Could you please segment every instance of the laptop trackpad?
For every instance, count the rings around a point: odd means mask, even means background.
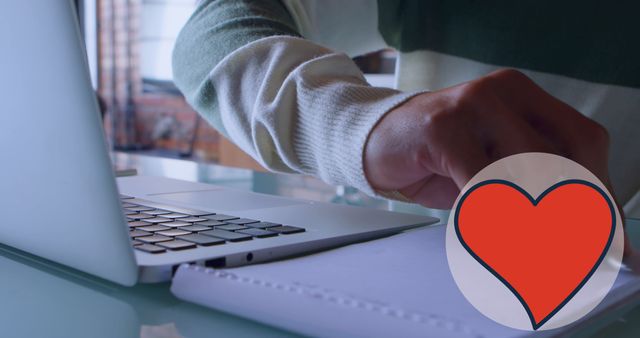
[[[172,202],[183,204],[196,208],[215,211],[228,211],[270,208],[301,204],[308,204],[312,202],[309,202],[274,196],[226,189],[173,193],[159,194],[153,194],[153,200]]]

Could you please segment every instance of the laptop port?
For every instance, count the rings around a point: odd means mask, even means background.
[[[205,261],[205,267],[212,268],[221,268],[226,266],[226,259],[225,257],[221,257],[221,258],[210,259],[210,260]]]

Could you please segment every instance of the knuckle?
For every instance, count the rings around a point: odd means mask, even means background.
[[[415,167],[423,167],[427,166],[431,159],[431,155],[429,149],[426,147],[418,147],[412,151],[411,158]]]
[[[513,82],[517,82],[528,81],[529,79],[525,74],[518,70],[510,68],[504,68],[506,69],[501,69],[494,72],[489,75],[493,77],[502,81]]]
[[[502,92],[507,88],[515,86],[520,87],[527,86],[534,82],[523,73],[515,69],[500,69],[487,75],[466,83],[460,85],[460,92],[462,97],[475,97],[491,95],[495,95]]]
[[[490,94],[499,95],[504,94],[512,88],[528,89],[533,83],[533,81],[520,71],[515,69],[501,69],[480,78],[476,81],[477,88],[474,88],[481,94],[485,95]]]
[[[423,123],[423,129],[426,135],[431,135],[435,136],[440,134],[441,131],[446,130],[451,127],[460,114],[456,112],[460,110],[448,106],[448,108],[443,108],[431,113],[424,116]]]
[[[518,83],[522,83],[526,76],[517,70],[511,69],[502,69],[464,84],[461,89],[462,96],[473,99],[478,98],[484,98],[496,96],[504,91],[504,89]]]
[[[485,97],[495,91],[497,83],[496,84],[497,80],[491,77],[485,76],[464,84],[461,86],[460,95],[461,101],[472,100],[479,98]]]
[[[499,85],[495,79],[485,77],[462,85],[458,94],[455,100],[450,106],[452,110],[456,111],[457,115],[462,118],[473,118],[473,115],[483,114],[489,112],[493,113],[500,109],[504,103]]]

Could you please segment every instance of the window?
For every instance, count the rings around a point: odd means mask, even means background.
[[[200,119],[174,85],[172,80],[171,57],[173,46],[180,30],[196,7],[198,0],[82,0],[87,5],[91,1],[97,14],[97,47],[98,91],[106,106],[105,127],[114,149],[122,151],[134,151],[163,156],[195,158],[209,160],[217,160],[219,134]]]
[[[181,28],[186,22],[196,7],[197,0],[142,0],[139,36],[140,68],[140,72],[143,80],[149,80],[155,82],[172,80],[171,57],[173,46]]]

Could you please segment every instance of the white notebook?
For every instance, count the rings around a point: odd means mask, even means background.
[[[387,238],[349,246],[313,255],[278,262],[228,269],[210,269],[187,265],[181,266],[174,277],[171,290],[178,298],[234,314],[305,335],[331,337],[341,336],[363,337],[526,337],[533,333],[509,328],[496,323],[478,312],[460,293],[449,271],[446,259],[444,225],[412,231]],[[623,269],[612,290],[601,304],[584,319],[570,326],[554,330],[536,332],[535,337],[551,336],[572,331],[589,324],[587,320],[604,315],[617,306],[640,299],[640,278]]]

